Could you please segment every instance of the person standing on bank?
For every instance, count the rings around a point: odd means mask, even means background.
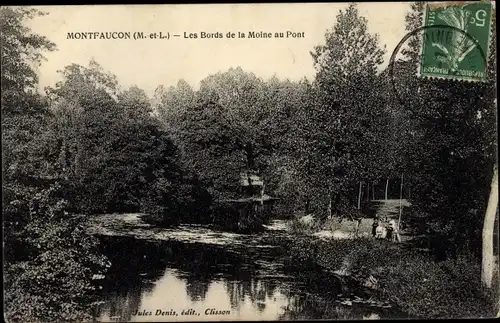
[[[387,239],[392,242],[393,241],[395,241],[395,231],[396,224],[394,220],[392,218],[389,222],[389,224],[387,230]]]
[[[379,225],[379,221],[378,216],[375,216],[372,226],[372,236],[375,237],[376,235],[376,229]]]
[[[395,241],[401,242],[399,241],[401,241],[398,228],[394,219],[392,219],[389,223],[390,237],[389,239],[394,242]]]

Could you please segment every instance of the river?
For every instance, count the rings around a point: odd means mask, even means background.
[[[122,215],[108,215],[99,219],[91,231],[101,237],[103,244],[103,252],[110,258],[112,265],[102,283],[102,300],[94,310],[95,321],[104,322],[116,321],[144,322],[151,321],[251,320],[342,319],[353,319],[395,317],[390,308],[384,308],[375,302],[351,295],[343,295],[338,285],[330,276],[321,274],[314,269],[298,272],[289,269],[283,258],[284,250],[273,243],[277,237],[291,238],[283,220],[275,220],[261,233],[249,235],[215,231],[204,225],[183,225],[174,229],[164,229],[151,226],[143,222],[136,214]]]

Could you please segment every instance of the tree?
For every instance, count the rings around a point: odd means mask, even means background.
[[[114,187],[105,178],[111,174],[102,170],[109,157],[109,152],[114,149],[119,149],[120,136],[123,132],[118,125],[123,124],[124,115],[116,100],[118,86],[115,76],[104,72],[99,64],[92,60],[87,68],[73,63],[60,71],[64,79],[57,83],[55,87],[45,89],[51,103],[51,108],[55,116],[52,136],[54,149],[59,152],[56,157],[57,161],[62,162],[61,168],[65,170],[65,176],[74,188],[72,199],[74,209],[88,213],[101,212],[105,211],[108,206],[106,191]]]
[[[399,89],[411,107],[410,111],[412,148],[408,155],[411,172],[413,179],[412,204],[427,225],[431,239],[431,247],[440,259],[456,255],[457,252],[468,252],[479,256],[482,226],[481,211],[486,208],[495,154],[494,128],[495,118],[494,105],[495,71],[490,69],[487,82],[474,84],[459,81],[419,79],[416,75],[414,68],[419,57],[420,38],[410,38],[409,46],[404,52],[405,60],[397,61],[400,67],[398,79]],[[417,3],[412,6],[412,10],[407,16],[407,31],[413,31],[422,19],[423,4]]]
[[[32,67],[39,64],[44,50],[53,50],[56,46],[43,37],[32,33],[24,24],[26,19],[30,19],[42,13],[31,9],[2,7],[0,11],[2,28],[1,38],[2,48],[2,169],[3,173],[2,190],[2,211],[4,222],[6,318],[14,322],[63,320],[67,321],[91,319],[85,314],[85,309],[93,299],[95,288],[91,280],[93,274],[100,272],[108,265],[104,257],[96,252],[98,241],[83,230],[86,226],[85,218],[68,212],[66,194],[68,187],[57,166],[59,152],[53,130],[54,116],[47,100],[36,93],[37,76]],[[21,308],[30,308],[26,312]]]
[[[376,151],[380,146],[376,135],[378,124],[373,120],[379,120],[382,115],[382,98],[375,92],[377,81],[377,66],[382,63],[384,49],[379,48],[378,36],[369,34],[366,18],[360,16],[356,4],[350,4],[346,10],[341,10],[337,17],[337,22],[332,30],[325,32],[326,44],[315,48],[312,54],[317,71],[315,83],[318,89],[319,101],[313,110],[311,118],[315,121],[314,132],[311,136],[309,144],[314,161],[313,172],[323,176],[322,183],[330,205],[334,194],[337,204],[351,204],[351,189],[354,183],[370,178],[374,169],[368,166],[373,157],[366,155],[369,150]]]
[[[27,107],[23,103],[28,103],[31,96],[25,95],[28,93],[33,95],[38,83],[38,77],[32,66],[39,65],[44,58],[42,52],[56,50],[55,44],[51,42],[45,37],[32,33],[30,29],[25,26],[25,21],[45,14],[38,10],[30,8],[14,7],[2,7],[0,10],[0,24],[2,32],[0,36],[0,41],[2,45],[1,63],[2,105],[2,117],[5,110],[19,112]]]
[[[314,95],[312,85],[305,78],[299,82],[292,82],[288,80],[280,80],[275,76],[265,83],[264,90],[264,105],[270,107],[268,115],[263,119],[261,132],[267,134],[270,140],[268,144],[269,149],[268,166],[263,169],[263,175],[266,180],[266,190],[279,197],[277,210],[287,217],[301,210],[308,211],[313,194],[313,179],[308,177],[307,168],[309,161],[309,148],[306,141],[307,135],[312,125],[309,117],[309,111],[314,103]]]
[[[176,140],[182,116],[188,108],[193,107],[196,103],[195,91],[192,88],[186,81],[181,79],[178,82],[176,86],[172,86],[167,89],[160,85],[155,91],[155,99],[157,103],[158,117],[164,125],[166,130],[170,132],[173,136],[173,139]]]
[[[166,106],[162,109],[170,112],[170,126],[176,137],[184,157],[184,161],[204,181],[211,184],[215,198],[235,196],[239,190],[239,173],[250,170],[261,171],[265,168],[269,154],[269,140],[264,131],[265,124],[270,107],[264,104],[261,95],[264,83],[254,75],[237,68],[210,76],[203,80],[194,100],[189,88],[185,86],[178,88],[178,95],[173,97],[171,106]]]
[[[494,269],[495,267],[495,261],[493,251],[493,234],[495,218],[497,216],[498,204],[498,168],[495,167],[492,180],[490,195],[487,208],[485,213],[485,217],[483,226],[482,239],[483,242],[482,247],[482,275],[481,280],[484,285],[488,289],[492,287]]]
[[[55,45],[44,37],[33,33],[30,29],[25,26],[26,21],[44,13],[34,9],[3,7],[0,9],[1,31],[0,40],[2,45],[1,64],[1,90],[2,128],[2,200],[6,240],[15,244],[14,238],[9,234],[21,230],[26,220],[26,200],[33,189],[33,185],[38,179],[37,168],[44,164],[43,159],[34,156],[38,148],[33,141],[43,133],[47,124],[49,114],[46,101],[36,93],[38,79],[33,67],[40,64],[43,58],[43,52],[55,50]]]
[[[91,61],[88,67],[72,64],[61,71],[63,79],[55,88],[47,90],[55,116],[52,147],[59,153],[54,155],[54,161],[64,172],[64,176],[73,187],[70,191],[73,210],[88,214],[118,212],[131,212],[144,211],[160,222],[167,224],[177,224],[183,215],[189,218],[192,206],[197,203],[201,207],[207,204],[197,198],[203,198],[203,185],[194,190],[196,180],[185,172],[181,163],[179,151],[169,134],[163,130],[160,121],[154,116],[151,101],[142,89],[133,86],[125,91],[121,91],[115,76],[104,71],[97,62]]]
[[[491,113],[486,113],[486,117],[490,119],[488,123],[489,127],[487,127],[488,133],[493,136],[488,139],[489,147],[488,147],[494,161],[492,178],[489,197],[484,219],[482,233],[482,275],[481,280],[486,288],[491,289],[492,285],[495,265],[495,260],[493,248],[494,226],[495,219],[498,215],[498,162],[497,158],[498,150],[498,144],[495,139],[495,129],[493,122],[494,111],[497,110],[497,102],[496,95],[490,92],[490,100],[495,95],[491,109],[482,111]],[[488,63],[488,70],[490,77],[491,91],[496,87],[496,19],[495,10],[493,7],[492,21],[493,31],[491,36],[492,40],[491,52]]]
[[[217,102],[225,112],[220,117],[234,139],[238,149],[244,153],[246,157],[246,167],[251,170],[258,170],[265,166],[264,155],[268,155],[269,151],[269,138],[264,132],[264,127],[271,108],[267,103],[261,94],[264,88],[264,82],[252,73],[246,73],[240,68],[230,69],[225,73],[219,73],[208,77],[201,81],[199,94],[203,96],[215,98]]]

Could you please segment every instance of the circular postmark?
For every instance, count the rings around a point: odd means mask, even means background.
[[[448,25],[432,25],[420,27],[404,36],[393,51],[389,62],[388,71],[391,91],[399,104],[404,105],[410,101],[410,96],[414,98],[416,93],[420,93],[421,89],[418,84],[407,82],[416,76],[422,80],[426,80],[426,93],[436,94],[433,99],[446,103],[454,100],[453,94],[442,90],[443,85],[483,82],[487,80],[487,59],[486,52],[475,38],[462,29]],[[418,45],[419,53],[405,51],[408,45],[412,46],[414,51]]]

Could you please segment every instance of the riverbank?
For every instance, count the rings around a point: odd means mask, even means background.
[[[95,310],[95,320],[105,322],[118,317],[123,321],[140,320],[144,318],[134,316],[135,311],[154,309],[160,304],[175,309],[192,308],[198,312],[212,306],[232,310],[230,319],[239,320],[350,319],[361,319],[365,317],[395,318],[397,310],[384,303],[346,293],[341,279],[332,279],[330,273],[319,270],[315,265],[303,267],[304,264],[287,262],[288,256],[280,243],[295,237],[287,231],[286,220],[274,220],[265,226],[265,231],[253,234],[240,234],[217,231],[207,225],[182,225],[175,228],[158,228],[145,223],[140,214],[114,214],[97,217],[93,226],[88,228],[89,232],[101,237],[103,253],[107,255],[113,264],[103,281],[102,302]],[[176,295],[167,299],[165,295]],[[203,320],[216,318],[203,317]]]
[[[404,208],[405,217],[411,209],[411,204],[406,200],[374,200],[370,201],[371,205],[363,212],[372,214],[361,218],[359,223],[353,219],[333,217],[324,220],[316,219],[312,214],[305,217],[297,217],[287,222],[287,227],[288,231],[297,235],[305,235],[314,236],[323,240],[328,240],[333,239],[337,240],[342,239],[367,238],[372,237],[373,222],[375,213],[379,219],[383,221],[382,225],[388,225],[388,221],[393,220],[399,223],[400,207]],[[404,217],[401,222],[400,235],[402,243],[415,238],[415,232],[409,231]]]
[[[320,317],[337,317],[337,312],[349,307],[368,306],[372,308],[388,308],[387,311],[404,313],[405,317],[418,318],[479,317],[491,317],[495,315],[492,298],[484,297],[480,287],[480,262],[464,257],[439,263],[433,261],[424,250],[414,248],[406,243],[391,243],[370,238],[355,238],[349,230],[352,225],[349,221],[345,221],[329,235],[316,233],[326,231],[324,227],[317,231],[298,234],[291,232],[288,223],[280,220],[266,227],[266,234],[245,235],[212,230],[208,225],[182,225],[176,228],[167,229],[154,227],[143,222],[138,214],[115,215],[100,216],[94,228],[88,228],[95,234],[116,237],[123,237],[154,242],[171,241],[180,244],[199,245],[205,251],[207,247],[220,249],[220,254],[236,253],[248,258],[249,255],[260,254],[262,250],[278,247],[281,251],[269,258],[284,264],[284,275],[302,281],[309,288],[314,285],[319,288],[316,294],[325,296],[329,291],[336,294],[325,298],[338,302],[340,307],[331,307],[331,313],[325,312]],[[369,219],[365,219],[359,231],[367,233],[370,228]],[[262,259],[258,256],[257,267],[251,272],[256,272],[268,267],[259,268]],[[186,263],[200,263],[194,258]],[[187,255],[191,253],[187,251],[180,254]],[[336,233],[338,229],[343,235]]]
[[[443,262],[435,262],[422,252],[404,247],[404,244],[397,244],[365,238],[338,240],[324,240],[313,236],[297,235],[292,239],[281,242],[288,255],[290,263],[311,267],[316,266],[336,277],[340,277],[346,282],[356,285],[358,291],[381,301],[388,301],[395,307],[406,313],[409,318],[446,318],[469,317],[495,317],[494,294],[485,295],[480,286],[480,263],[470,258],[464,257]]]
[[[499,293],[498,279],[493,279],[497,283],[490,292],[483,291],[481,285],[481,260],[470,256],[461,256],[456,259],[438,262],[434,260],[425,244],[419,243],[424,237],[418,222],[412,221],[411,205],[407,201],[390,200],[377,202],[376,214],[382,219],[399,221],[399,206],[403,205],[406,222],[402,222],[400,233],[401,243],[392,243],[388,241],[373,239],[371,234],[373,218],[362,218],[356,233],[356,225],[354,221],[345,219],[341,221],[335,218],[324,221],[315,221],[313,226],[302,225],[300,220],[293,220],[288,225],[295,237],[289,241],[281,242],[288,254],[290,262],[298,262],[317,266],[334,275],[339,276],[364,290],[372,297],[389,302],[412,318],[494,317],[499,307],[498,297]]]

